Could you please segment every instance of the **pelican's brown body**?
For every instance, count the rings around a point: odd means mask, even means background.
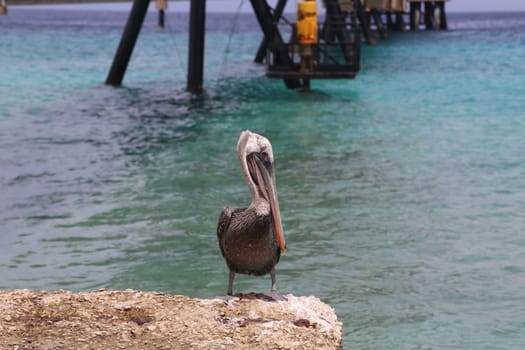
[[[237,147],[237,151],[245,179],[252,194],[252,201],[249,207],[244,209],[233,209],[226,206],[220,214],[217,230],[217,235],[220,248],[229,269],[229,281],[227,294],[231,295],[235,273],[254,275],[264,275],[270,273],[272,280],[272,293],[276,293],[275,282],[275,266],[279,261],[281,253],[285,251],[285,243],[281,224],[280,213],[277,198],[273,165],[273,154],[271,145],[267,139],[249,131],[241,133]]]
[[[253,275],[264,275],[270,273],[279,260],[280,256],[280,249],[273,228],[272,215],[258,216],[253,209],[239,209],[233,210],[227,206],[220,215],[217,234],[221,251],[230,270],[239,273]]]

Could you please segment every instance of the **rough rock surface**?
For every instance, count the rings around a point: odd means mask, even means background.
[[[333,309],[315,297],[298,297],[287,294],[288,301],[271,302],[258,299],[252,294],[225,301],[220,299],[194,299],[184,296],[129,290],[122,291],[102,290],[91,292],[73,293],[65,291],[47,292],[37,292],[26,290],[0,291],[0,349],[302,349],[342,349],[341,321],[339,322]]]

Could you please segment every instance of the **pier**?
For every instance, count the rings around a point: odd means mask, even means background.
[[[315,0],[297,0],[295,22],[289,22],[282,15],[289,0],[276,0],[274,7],[270,6],[267,0],[249,0],[263,36],[259,49],[254,54],[254,61],[265,65],[265,70],[267,78],[282,79],[288,89],[309,89],[311,79],[355,79],[360,69],[361,53],[361,44],[376,45],[382,40],[387,40],[391,31],[446,30],[448,28],[445,5],[448,0],[323,0],[322,5]],[[203,91],[205,40],[206,0],[190,0],[189,23],[189,41],[187,79],[186,89],[194,94]],[[117,86],[122,84],[127,67],[151,0],[133,0],[131,10],[106,80],[107,85]],[[14,4],[104,2],[110,2],[103,0],[47,0],[43,1],[27,0],[10,0]],[[158,12],[159,27],[164,27],[164,13],[168,5],[167,0],[154,0]],[[7,5],[0,1],[0,13],[7,12]]]
[[[266,63],[266,77],[282,79],[288,89],[309,88],[311,79],[354,79],[360,70],[360,47],[363,37],[369,45],[377,44],[377,37],[387,40],[389,31],[421,30],[422,26],[427,30],[447,30],[445,6],[446,0],[431,1],[417,0],[324,0],[324,15],[320,15],[317,2],[313,0],[302,0],[297,3],[296,23],[288,24],[291,33],[289,41],[284,40],[279,23],[288,0],[278,0],[274,8],[270,6],[266,0],[249,0],[264,37],[254,59],[257,63]],[[190,0],[189,47],[187,85],[188,91],[196,93],[202,91],[205,31],[206,0]],[[107,79],[106,84],[120,86],[150,0],[134,0],[132,9]],[[325,19],[319,23],[319,18]]]

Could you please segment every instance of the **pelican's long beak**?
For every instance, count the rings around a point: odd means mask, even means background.
[[[287,250],[282,226],[279,206],[277,194],[275,177],[272,164],[267,168],[262,162],[258,161],[257,163],[259,172],[258,171],[258,176],[261,175],[262,177],[259,182],[259,186],[261,190],[270,204],[274,225],[275,232],[278,243],[280,248],[280,252],[283,253]]]

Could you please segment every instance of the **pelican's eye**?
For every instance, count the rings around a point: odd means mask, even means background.
[[[263,164],[267,167],[271,165],[271,161],[268,153],[264,151],[260,153]]]

